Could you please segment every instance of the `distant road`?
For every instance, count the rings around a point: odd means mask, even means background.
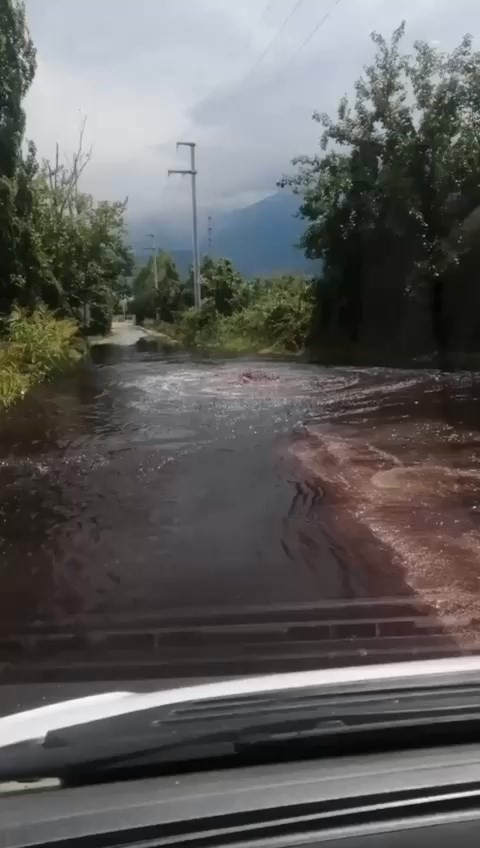
[[[92,343],[96,345],[108,344],[112,344],[120,346],[130,346],[134,345],[142,338],[146,337],[146,332],[142,327],[135,325],[133,321],[113,321],[110,335],[103,337],[95,338]]]

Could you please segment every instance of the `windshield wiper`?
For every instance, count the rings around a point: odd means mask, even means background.
[[[378,749],[405,744],[426,744],[439,737],[450,742],[477,737],[480,730],[480,684],[457,686],[433,686],[425,688],[338,694],[311,692],[278,692],[262,698],[218,699],[156,707],[48,731],[43,737],[0,747],[0,780],[11,780],[56,777],[68,783],[86,780],[99,780],[151,766],[176,768],[187,763],[194,769],[199,762],[233,760],[250,761],[317,756],[324,751],[351,751],[357,745]]]

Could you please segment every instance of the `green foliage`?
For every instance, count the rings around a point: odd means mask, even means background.
[[[108,330],[115,306],[125,290],[124,280],[133,268],[133,258],[125,243],[125,202],[107,202],[95,203],[92,197],[78,190],[78,178],[85,163],[80,150],[72,167],[68,169],[57,163],[53,169],[46,162],[35,184],[38,207],[37,229],[48,267],[54,280],[60,282],[57,290],[49,296],[44,292],[44,299],[52,306],[63,309],[66,313],[76,318],[88,332],[98,333]]]
[[[205,256],[201,265],[202,289],[202,299],[211,300],[218,314],[228,317],[246,305],[248,298],[248,290],[244,283],[240,274],[235,270],[231,261],[223,258],[217,259]]]
[[[237,291],[242,291],[241,298],[246,305],[242,309],[239,304],[234,312],[225,316],[217,310],[213,296],[205,298],[199,310],[192,308],[183,313],[178,326],[179,336],[186,346],[213,347],[234,352],[263,350],[267,348],[278,351],[297,352],[304,348],[312,318],[313,301],[311,284],[302,278],[285,277],[271,280],[259,281],[254,284],[240,282]]]
[[[178,313],[185,309],[185,301],[184,290],[174,261],[168,253],[162,251],[156,256],[157,276],[157,290],[155,286],[154,257],[150,258],[146,264],[140,268],[133,282],[133,300],[130,308],[135,316],[137,323],[142,324],[146,318],[155,319],[169,323],[173,321]]]
[[[79,179],[90,158],[82,149],[85,121],[81,129],[78,150],[74,153],[69,166],[61,163],[58,150],[53,164],[46,161],[39,167],[33,142],[28,144],[26,156],[21,156],[25,120],[22,101],[33,80],[35,71],[35,51],[26,28],[24,5],[18,0],[0,0],[0,314],[7,315],[15,304],[33,309],[41,302],[76,318],[89,330],[89,314],[93,325],[107,329],[122,288],[124,277],[131,272],[132,258],[124,243],[124,203],[95,203],[91,197],[79,191]]]
[[[75,360],[80,356],[81,346],[78,340],[78,328],[74,321],[63,319],[58,319],[44,307],[30,314],[16,308],[6,322],[5,332],[0,341],[0,405],[7,406],[20,397],[34,384],[47,378],[57,369]]]
[[[297,352],[303,348],[310,328],[313,304],[311,284],[300,278],[285,277],[265,282],[257,288],[256,294],[249,306],[224,320],[222,328],[222,336],[227,343],[230,338],[243,338],[245,349],[256,349],[260,346],[274,347],[281,351]]]
[[[15,177],[20,155],[20,147],[24,131],[25,117],[22,107],[22,101],[33,81],[36,65],[35,51],[26,27],[24,4],[15,0],[2,0],[0,7],[0,67],[2,72],[0,76],[0,174],[4,177],[11,179]]]
[[[210,343],[215,342],[219,326],[219,316],[212,301],[207,298],[202,304],[199,310],[194,307],[188,308],[181,316],[178,326],[178,334],[182,342],[189,347],[197,346],[202,347],[207,347]]]
[[[17,195],[22,174],[22,163],[21,148],[25,123],[22,101],[33,80],[35,69],[35,52],[26,28],[24,5],[16,0],[3,0],[0,4],[0,311],[4,311],[11,301],[11,291],[21,287],[24,281],[19,278],[21,270],[18,260],[21,238],[22,221],[17,208]]]
[[[405,28],[402,23],[388,43],[378,32],[371,35],[377,54],[356,83],[354,103],[341,99],[336,120],[316,112],[313,117],[323,128],[320,154],[296,158],[297,175],[282,180],[304,196],[301,212],[308,224],[302,242],[308,257],[324,260],[324,280],[318,287],[317,334],[328,332],[354,343],[383,345],[402,344],[410,348],[435,345],[439,350],[452,343],[456,324],[463,329],[463,344],[466,332],[480,337],[476,280],[471,274],[473,238],[469,238],[468,223],[480,202],[480,53],[473,51],[470,35],[449,55],[423,42],[415,43],[413,55],[402,54],[400,48]],[[466,326],[460,315],[464,295],[468,296],[472,318]]]

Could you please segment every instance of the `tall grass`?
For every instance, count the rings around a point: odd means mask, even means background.
[[[46,309],[42,307],[30,314],[16,308],[5,322],[4,333],[0,338],[0,406],[6,407],[26,393],[35,384],[46,379],[57,370],[81,357],[81,343],[77,337],[78,328],[74,321],[63,319],[58,319]]]

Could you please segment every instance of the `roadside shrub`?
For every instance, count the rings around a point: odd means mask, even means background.
[[[110,304],[104,303],[92,303],[90,310],[90,318],[88,326],[88,335],[105,335],[110,331],[113,317],[113,308]]]
[[[258,290],[255,302],[250,306],[224,320],[222,326],[222,335],[225,341],[233,337],[240,337],[244,339],[246,347],[256,347],[260,344],[294,352],[299,351],[304,347],[312,319],[313,301],[310,283],[305,281],[287,279],[267,284]]]
[[[179,336],[185,345],[190,346],[198,346],[207,345],[213,341],[218,333],[219,325],[219,317],[214,304],[210,298],[206,298],[199,310],[193,307],[186,310],[181,316],[178,327]]]
[[[32,385],[45,379],[56,370],[81,357],[81,347],[78,338],[78,329],[75,322],[65,319],[58,319],[45,308],[40,308],[30,314],[16,308],[4,324],[5,335],[0,339],[0,405],[7,406],[19,397],[23,396]]]
[[[220,314],[212,297],[207,297],[199,310],[192,308],[183,313],[177,326],[176,335],[186,346],[218,348],[233,352],[243,352],[266,349],[278,352],[298,352],[304,348],[311,325],[314,301],[311,282],[300,278],[284,277],[251,284],[244,284],[243,300],[246,305],[242,308],[238,308],[231,314]]]

